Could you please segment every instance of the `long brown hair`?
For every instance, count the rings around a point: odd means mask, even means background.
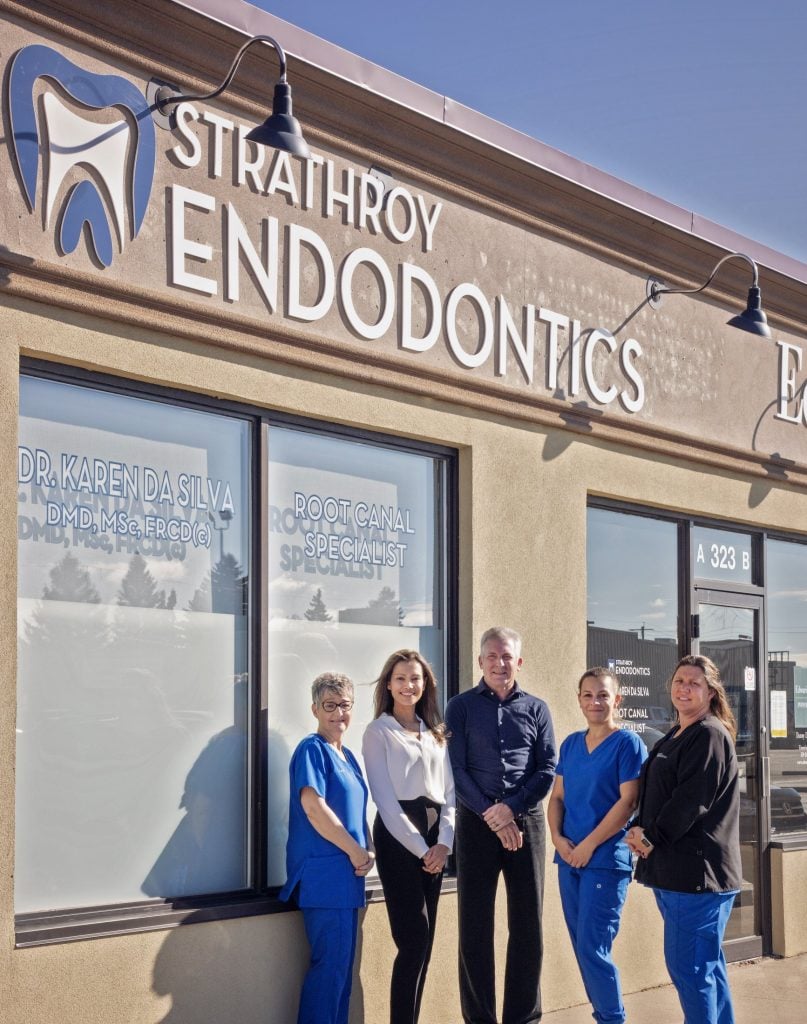
[[[683,656],[678,663],[670,679],[670,684],[681,667],[687,666],[699,669],[705,677],[710,694],[710,713],[721,721],[731,736],[732,741],[736,742],[737,728],[735,716],[729,704],[726,692],[717,665],[708,657],[701,655],[690,655]]]
[[[424,681],[424,691],[415,706],[415,711],[438,742],[443,743],[445,739],[445,729],[437,700],[437,681],[432,667],[418,651],[409,649],[401,649],[391,654],[387,659],[376,682],[374,694],[374,718],[378,718],[384,713],[392,714],[394,701],[388,686],[395,668],[399,663],[413,661],[418,663],[422,669]]]

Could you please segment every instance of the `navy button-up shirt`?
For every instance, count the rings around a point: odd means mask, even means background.
[[[445,716],[449,736],[448,743],[457,796],[466,807],[480,815],[495,803],[503,802],[517,815],[536,806],[547,794],[552,784],[557,757],[552,722],[546,703],[522,690],[517,684],[502,702],[483,680],[477,686],[454,697],[447,704]]]

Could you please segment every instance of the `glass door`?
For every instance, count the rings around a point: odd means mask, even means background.
[[[764,772],[767,766],[767,750],[760,748],[760,737],[764,737],[760,720],[760,692],[762,684],[760,637],[762,597],[697,588],[695,592],[695,623],[693,647],[696,652],[709,657],[718,665],[736,719],[738,730],[736,747],[740,773],[741,801],[740,833],[743,879],[726,932],[727,955],[732,961],[762,954],[767,915],[763,881],[761,851],[766,850],[768,821]]]

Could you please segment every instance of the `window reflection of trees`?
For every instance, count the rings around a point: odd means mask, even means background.
[[[176,609],[176,592],[159,587],[147,560],[137,551],[130,559],[113,604],[103,603],[92,574],[70,550],[49,571],[40,599],[31,606],[21,634],[18,771],[25,789],[25,818],[36,818],[36,834],[25,843],[25,899],[37,898],[43,909],[109,899],[135,899],[137,842],[142,825],[152,817],[154,795],[165,791],[167,772],[189,765],[184,793],[175,794],[185,828],[178,830],[143,884],[146,895],[174,896],[241,887],[245,882],[246,834],[246,747],[245,716],[211,738],[205,692],[222,681],[210,679],[193,612],[210,612],[234,616],[233,630],[244,635],[239,656],[245,654],[248,580],[234,556],[225,554],[200,581],[183,610]]]

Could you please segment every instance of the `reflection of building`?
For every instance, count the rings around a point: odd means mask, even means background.
[[[386,606],[377,607],[350,608],[340,610],[338,614],[338,622],[351,623],[361,623],[373,625],[392,626],[399,626],[397,608]]]
[[[768,651],[768,664],[769,682],[771,691],[784,691],[787,717],[787,737],[771,736],[771,747],[778,750],[795,749],[800,745],[797,735],[795,688],[797,674],[803,678],[807,674],[804,669],[799,669],[795,661],[791,660],[789,651]],[[804,725],[798,731],[805,733]],[[803,736],[801,742],[804,743],[807,737]]]
[[[719,667],[725,683],[729,691],[730,702],[737,721],[737,742],[738,750],[744,750],[749,741],[756,736],[757,715],[756,710],[756,682],[755,649],[751,638],[731,640],[714,640],[701,644],[701,652],[712,658]],[[750,668],[755,672],[753,684],[745,684],[746,672]]]
[[[671,673],[679,657],[677,641],[669,638],[648,639],[641,636],[641,630],[620,630],[596,626],[590,623],[588,627],[587,661],[589,665],[601,665],[614,671],[620,680],[622,691],[621,716],[625,725],[641,733],[647,729],[655,731],[651,734],[653,742],[672,725],[673,717],[667,685]]]
[[[620,630],[588,625],[588,660],[590,664],[599,664],[609,667],[611,662],[619,660],[622,664],[615,664],[614,668],[623,683],[630,684],[634,682],[651,687],[657,693],[659,687],[665,686],[678,658],[678,645],[676,639],[668,638],[647,639],[640,637],[638,630]]]

